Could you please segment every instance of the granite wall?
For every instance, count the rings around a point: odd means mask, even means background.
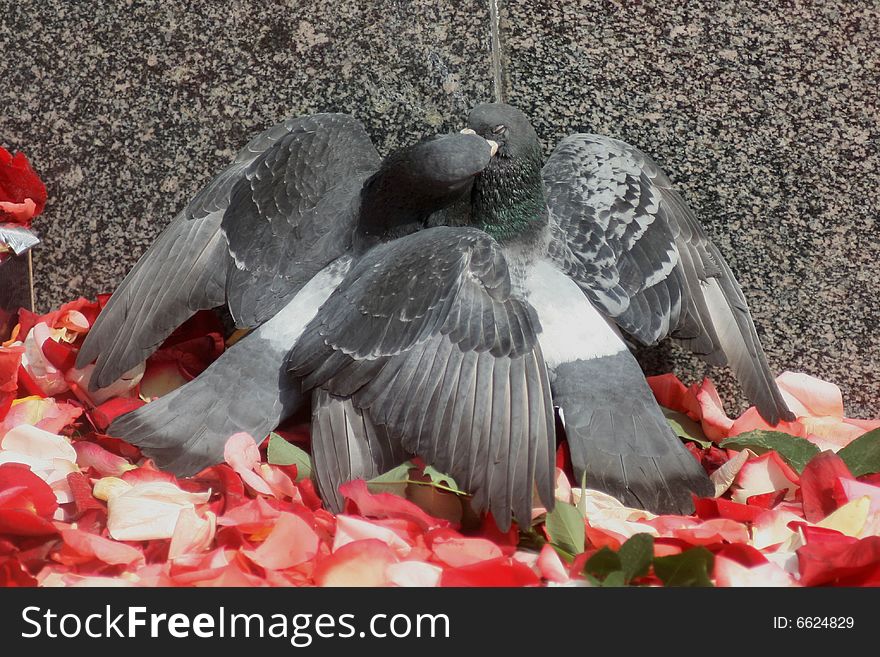
[[[880,415],[880,299],[875,291],[880,270],[875,253],[880,174],[878,96],[880,12],[876,4],[831,0],[819,2],[671,2],[499,0],[496,58],[492,57],[492,1],[384,0],[360,4],[293,0],[170,3],[159,0],[72,3],[61,0],[0,0],[0,145],[26,151],[49,187],[50,201],[38,225],[45,242],[35,255],[38,304],[44,310],[72,297],[111,290],[171,217],[254,133],[287,116],[322,110],[348,111],[362,118],[382,151],[426,133],[459,127],[469,106],[499,93],[531,115],[548,151],[567,132],[584,129],[625,139],[651,154],[677,184],[739,276],[773,368],[807,371],[840,383],[851,415]],[[731,407],[743,401],[725,371],[709,370],[672,346],[640,353],[649,371],[675,369],[687,380],[711,373]]]

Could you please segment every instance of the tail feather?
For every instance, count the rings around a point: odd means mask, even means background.
[[[620,499],[624,504],[640,507],[656,513],[691,513],[693,509],[692,493],[701,496],[711,495],[712,487],[705,471],[672,431],[655,400],[633,356],[626,350],[615,355],[561,364],[556,370],[553,385],[553,402],[560,408],[577,481],[583,477],[587,488],[599,489]]]

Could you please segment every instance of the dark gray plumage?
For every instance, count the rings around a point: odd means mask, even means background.
[[[311,119],[282,137],[254,161],[232,190],[228,207],[221,224],[234,264],[226,280],[226,294],[231,313],[239,326],[255,326],[273,316],[301,287],[330,262],[350,248],[352,230],[358,215],[360,190],[365,180],[379,168],[379,157],[361,124],[347,115],[320,115],[322,120]]]
[[[364,179],[377,170],[380,159],[361,124],[347,114],[320,114],[287,120],[255,137],[236,157],[233,163],[196,195],[184,211],[174,219],[124,279],[89,332],[76,361],[79,368],[96,361],[89,387],[105,387],[153,353],[170,333],[198,310],[227,304],[239,327],[255,327],[273,315],[316,273],[347,250],[356,218],[358,192]]]
[[[339,491],[340,483],[360,478],[370,480],[388,471],[407,460],[408,456],[399,440],[392,438],[387,428],[374,422],[369,414],[356,407],[350,398],[343,398],[332,395],[321,387],[313,392],[312,445],[313,477],[326,506],[339,512],[343,509],[344,501]],[[288,375],[291,380],[300,381]]]
[[[473,492],[476,508],[489,508],[501,528],[509,526],[511,514],[523,525],[530,521],[533,481],[544,504],[553,505],[553,460],[555,440],[547,374],[537,336],[540,326],[531,307],[511,293],[509,273],[499,245],[483,232],[468,228],[435,227],[376,247],[357,263],[307,328],[288,358],[292,373],[303,378],[305,388],[318,387],[360,411],[376,425],[381,425],[407,451],[453,476],[467,490]],[[324,440],[321,426],[313,427],[313,440]],[[341,481],[319,482],[334,489]]]

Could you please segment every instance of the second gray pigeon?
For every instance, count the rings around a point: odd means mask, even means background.
[[[792,417],[773,378],[757,336],[743,293],[727,264],[669,180],[647,155],[620,141],[593,134],[574,134],[561,142],[544,165],[538,137],[524,113],[504,103],[475,106],[469,117],[469,129],[499,144],[498,153],[473,186],[469,222],[495,237],[503,246],[517,288],[536,309],[543,329],[540,340],[550,373],[553,398],[564,424],[577,480],[613,494],[626,503],[662,513],[693,511],[692,494],[707,495],[712,492],[706,473],[671,430],[622,334],[648,345],[670,336],[715,365],[728,364],[763,417],[773,424]]]

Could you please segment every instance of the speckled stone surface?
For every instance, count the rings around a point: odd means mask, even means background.
[[[880,176],[878,92],[880,9],[877,4],[830,0],[819,2],[642,2],[586,0],[560,3],[508,0],[501,5],[504,83],[509,100],[531,115],[548,151],[560,137],[577,130],[602,133],[628,141],[650,154],[674,181],[730,263],[745,292],[772,367],[813,373],[841,385],[848,412],[858,416],[880,416],[880,265],[876,222],[880,216]],[[744,402],[731,376],[723,369],[710,369],[675,347],[641,352],[643,363],[652,372],[674,370],[691,382],[708,372],[718,384],[730,410]]]
[[[113,290],[146,247],[205,182],[215,175],[254,134],[290,116],[320,111],[346,111],[362,119],[381,152],[425,135],[459,127],[472,103],[491,97],[489,9],[483,3],[425,0],[387,0],[365,3],[301,0],[148,1],[70,2],[63,0],[0,0],[0,42],[16,56],[0,56],[0,145],[25,151],[46,183],[51,199],[36,226],[44,241],[35,254],[38,307],[44,311],[80,294],[88,296]]]

